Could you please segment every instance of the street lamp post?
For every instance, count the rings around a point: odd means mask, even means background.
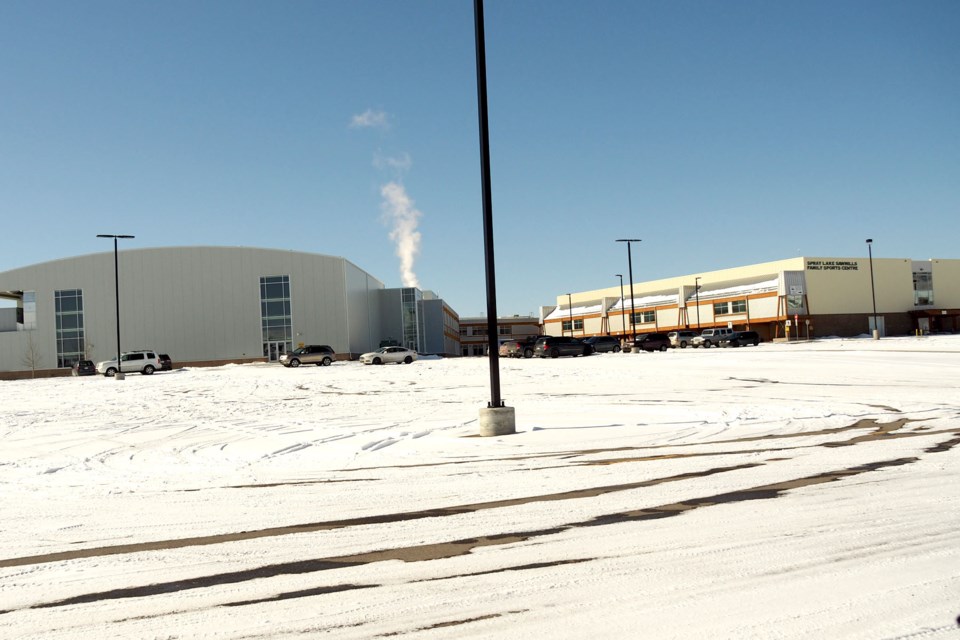
[[[878,340],[879,338],[879,331],[876,304],[874,280],[874,275],[872,259],[872,239],[867,239],[866,241],[868,249],[871,284],[871,290],[873,310],[873,329],[872,333],[873,339]]]
[[[568,299],[568,310],[570,321],[571,328],[570,329],[571,333],[571,337],[573,337],[574,333],[573,317],[572,310],[572,297],[570,293],[567,293]]]
[[[698,333],[700,330],[700,325],[699,302],[699,290],[700,286],[699,284],[700,277],[695,277],[695,290],[697,313],[697,327]]]
[[[114,377],[118,380],[124,379],[121,366],[120,317],[119,294],[118,255],[118,239],[131,239],[136,237],[132,235],[112,234],[98,234],[97,238],[112,238],[114,243],[115,285],[116,319],[117,347],[117,370]]]
[[[641,239],[617,239],[616,242],[625,242],[628,249],[628,273],[631,296],[631,315],[632,347],[636,342],[635,315],[635,303],[633,285],[632,266],[631,243],[636,242],[641,242]]]
[[[620,280],[621,304],[622,333],[625,335],[626,334],[625,327],[625,318],[623,312],[624,311],[623,306],[624,295],[623,288],[623,278],[622,274],[615,274]]]
[[[486,408],[480,409],[480,436],[495,436],[515,433],[515,410],[504,405],[500,392],[499,357],[497,345],[497,319],[491,177],[485,51],[483,0],[474,0],[478,112],[480,147],[481,191],[482,196],[487,308],[490,381],[490,400]]]

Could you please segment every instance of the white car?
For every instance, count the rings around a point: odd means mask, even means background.
[[[156,352],[147,350],[122,353],[121,358],[122,365],[121,369],[123,373],[131,373],[138,372],[145,375],[150,375],[162,368],[162,364]],[[106,376],[111,377],[115,375],[117,371],[117,364],[116,359],[99,362],[96,366],[97,372]]]
[[[396,346],[383,347],[373,352],[365,353],[360,356],[360,361],[364,364],[373,364],[400,363],[409,364],[416,360],[418,356],[416,351],[404,347]]]

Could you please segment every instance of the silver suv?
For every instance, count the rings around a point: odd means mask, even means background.
[[[701,347],[708,348],[718,345],[721,338],[728,336],[734,332],[729,328],[713,328],[703,330],[700,335],[693,339],[692,344],[693,347]]]
[[[137,351],[125,352],[120,354],[121,364],[120,370],[124,373],[131,373],[138,372],[144,375],[151,375],[157,370],[161,369],[162,364],[156,351],[150,350],[139,350]],[[109,377],[113,377],[117,372],[118,368],[116,359],[99,362],[96,366],[97,372]]]
[[[670,346],[673,348],[685,348],[689,345],[693,345],[693,341],[697,336],[696,332],[688,330],[681,330],[668,333],[668,336],[670,340]]]
[[[290,352],[286,352],[279,357],[280,363],[287,367],[298,367],[302,364],[315,364],[318,366],[329,366],[333,361],[335,357],[335,352],[329,345],[307,345]]]

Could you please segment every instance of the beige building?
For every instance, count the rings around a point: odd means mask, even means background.
[[[682,329],[700,330],[714,326],[757,330],[765,340],[784,337],[849,336],[870,333],[876,327],[882,335],[905,335],[917,332],[960,332],[960,260],[950,259],[913,260],[875,257],[872,262],[867,258],[797,258],[633,284],[632,300],[628,283],[624,283],[624,299],[619,286],[558,296],[555,305],[541,309],[544,335],[625,335]]]

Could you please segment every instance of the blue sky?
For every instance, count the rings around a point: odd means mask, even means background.
[[[487,0],[485,6],[494,225],[499,315],[534,313],[563,293],[617,285],[628,264],[620,237],[642,238],[633,253],[634,279],[640,281],[792,257],[866,255],[865,238],[874,238],[874,257],[960,258],[960,4],[956,0],[787,2]],[[98,233],[135,234],[123,247],[221,245],[284,248],[343,256],[393,287],[404,284],[398,241],[417,252],[405,268],[422,288],[437,291],[463,317],[486,311],[473,12],[471,0],[293,1],[4,0],[0,5],[0,271],[64,257],[113,249]]]

